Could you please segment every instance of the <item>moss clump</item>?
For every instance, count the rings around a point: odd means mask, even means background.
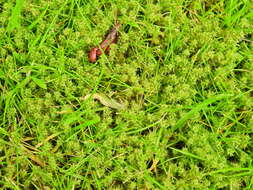
[[[252,189],[252,144],[253,120],[252,114],[253,64],[252,49],[253,49],[251,1],[230,0],[226,1],[190,1],[154,0],[128,1],[124,0],[116,1],[31,1],[16,1],[0,2],[0,87],[1,91],[0,106],[0,189]],[[106,32],[113,26],[116,11],[120,12],[118,18],[122,25],[118,43],[112,46],[110,56],[102,56],[95,65],[88,62],[87,52],[102,41]],[[119,110],[112,109],[90,99],[82,100],[85,95],[98,93],[103,94],[127,105],[127,109]]]

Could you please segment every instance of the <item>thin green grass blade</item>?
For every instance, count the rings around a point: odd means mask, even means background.
[[[249,188],[249,189],[253,188],[253,176],[252,176],[250,181]]]
[[[214,171],[209,173],[209,175],[211,175],[219,173],[234,172],[241,172],[248,171],[253,172],[253,168],[225,168],[227,169],[222,169]]]
[[[92,125],[99,123],[101,121],[98,119],[93,119],[95,120],[86,121],[86,122],[81,124],[77,126],[72,128],[71,130],[74,131],[79,131],[81,129],[89,126]]]
[[[8,32],[12,32],[15,28],[19,28],[20,27],[21,13],[24,2],[24,0],[16,0],[16,4],[12,11],[12,13],[8,24],[7,29]]]
[[[47,89],[47,86],[44,80],[34,77],[31,77],[34,82],[40,87],[44,89]]]
[[[248,176],[252,176],[253,174],[253,168],[225,168],[227,169],[222,169],[211,172],[206,174],[207,175],[211,175],[211,176],[219,173],[224,175],[224,177],[237,177]],[[252,179],[251,180],[252,182]]]
[[[96,173],[94,171],[93,177],[95,182],[97,186],[96,186],[98,190],[101,190],[102,189],[102,185],[99,179],[98,178]]]
[[[0,128],[0,134],[2,134],[6,136],[9,136],[9,134],[4,128]]]
[[[2,124],[4,125],[6,120],[6,117],[8,113],[8,109],[11,107],[11,103],[13,100],[13,99],[20,89],[24,87],[30,80],[30,77],[28,77],[23,80],[23,81],[16,85],[17,86],[13,88],[15,89],[10,90],[5,97],[5,105],[4,109],[3,120]]]
[[[179,150],[175,148],[170,147],[170,149],[171,149],[182,154],[186,155],[186,156],[201,160],[204,160],[204,158],[202,158],[191,153],[180,150]]]
[[[39,42],[39,47],[45,42],[47,38],[50,33],[51,30],[56,22],[58,18],[58,17],[67,3],[69,1],[65,1],[62,5],[57,11],[55,14],[55,15],[52,21],[42,37],[40,43]]]
[[[161,189],[165,190],[168,188],[166,188],[156,180],[152,177],[150,175],[146,174],[145,177],[145,179],[149,181],[157,186]]]
[[[42,21],[42,19],[45,15],[48,9],[48,5],[38,18],[29,25],[28,28],[30,30],[36,26],[36,24],[40,22],[41,19]]]
[[[197,105],[190,111],[186,114],[180,119],[178,121],[174,127],[172,127],[172,131],[174,131],[178,129],[183,127],[187,120],[194,116],[197,113],[201,110],[207,108],[207,106],[213,103],[222,99],[223,99],[227,98],[231,96],[231,94],[219,94],[221,95],[214,96],[209,98],[205,100],[201,103]]]

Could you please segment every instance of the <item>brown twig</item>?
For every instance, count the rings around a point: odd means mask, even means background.
[[[100,42],[100,46],[95,47],[91,49],[88,55],[90,63],[91,62],[96,62],[98,57],[102,55],[103,51],[104,52],[107,54],[109,54],[111,44],[115,44],[117,42],[118,32],[118,31],[120,27],[120,24],[116,19],[115,24],[115,25],[105,38],[105,39],[101,44]]]

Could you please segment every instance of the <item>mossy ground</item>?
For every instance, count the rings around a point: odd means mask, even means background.
[[[219,189],[226,190],[253,189],[253,113],[253,4],[251,0],[129,0],[57,0],[53,1],[39,0],[0,0],[0,87],[1,91],[0,108],[0,188],[5,190],[14,189],[70,189]],[[103,40],[105,33],[113,26],[116,11],[121,24],[120,37],[117,44],[112,46],[110,56],[102,56],[96,64],[88,63],[87,52]],[[85,101],[79,98],[91,93],[102,93],[128,106],[126,110],[115,110],[91,99]]]

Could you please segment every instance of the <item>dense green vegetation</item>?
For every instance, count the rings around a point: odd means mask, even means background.
[[[214,189],[226,190],[253,189],[253,15],[253,4],[251,0],[82,0],[0,0],[0,87],[1,91],[0,108],[0,189],[44,189],[70,190],[79,189],[176,189]],[[88,61],[87,52],[102,41],[107,31],[113,26],[116,13],[121,24],[119,42],[113,45],[109,56],[104,55],[94,64]],[[124,104],[124,109],[117,109],[110,107],[110,103]],[[106,99],[93,98],[93,93]]]

